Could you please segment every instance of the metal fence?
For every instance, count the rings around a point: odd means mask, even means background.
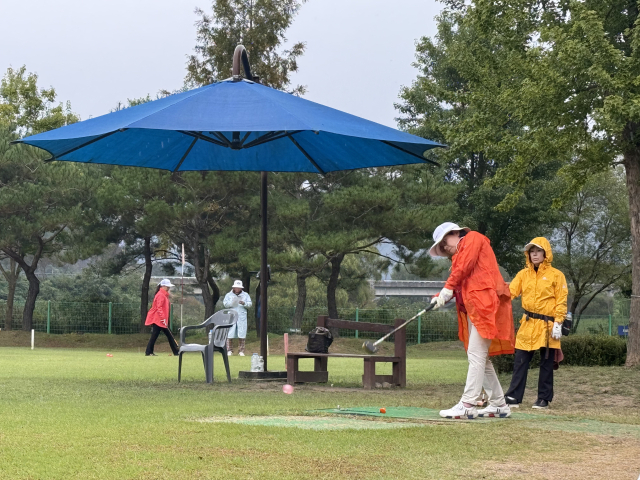
[[[120,334],[140,333],[140,304],[103,303],[81,303],[42,301],[36,303],[33,319],[33,327],[36,331],[54,334],[77,333]],[[458,336],[458,326],[455,310],[438,312],[429,312],[407,326],[407,342],[411,344],[456,340]],[[295,307],[269,308],[268,317],[268,331],[275,334],[292,333],[307,334],[316,324],[318,315],[327,315],[325,308],[306,308],[300,327],[295,330],[292,325]],[[390,309],[340,309],[340,318],[347,320],[376,323],[393,324],[396,318],[409,319],[417,313],[416,308]],[[576,333],[618,335],[618,326],[628,326],[629,317],[618,315],[582,315]],[[182,318],[183,325],[191,325],[201,323],[204,316],[204,306],[198,304],[184,307]],[[176,333],[180,326],[180,304],[172,304],[170,320],[171,329]],[[350,330],[340,330],[341,336],[360,338],[377,338],[380,334]],[[14,329],[21,329],[23,304],[14,304],[12,315]],[[5,329],[6,310],[6,302],[0,302],[0,328]],[[249,311],[249,330],[255,330],[254,313]],[[514,319],[517,328],[520,317],[518,314]]]

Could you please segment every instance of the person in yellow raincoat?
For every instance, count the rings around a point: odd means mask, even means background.
[[[526,267],[518,273],[509,286],[512,299],[522,295],[522,306],[524,311],[516,337],[514,370],[510,386],[505,395],[506,402],[512,407],[517,407],[522,401],[525,389],[529,364],[535,352],[540,350],[541,359],[538,386],[538,398],[532,408],[547,408],[553,397],[553,372],[557,354],[561,358],[561,346],[560,339],[562,335],[561,327],[567,312],[567,286],[564,274],[551,266],[553,255],[549,241],[543,237],[537,237],[525,246]]]

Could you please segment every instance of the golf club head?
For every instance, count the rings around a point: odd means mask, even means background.
[[[379,349],[377,345],[374,345],[374,343],[370,341],[364,342],[362,348],[367,351],[371,353],[377,353]]]

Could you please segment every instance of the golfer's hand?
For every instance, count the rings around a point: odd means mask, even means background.
[[[555,322],[554,323],[554,324],[551,335],[553,339],[560,340],[562,336],[561,323]]]
[[[245,302],[243,301],[239,301],[240,306],[241,305],[245,305]]]
[[[435,303],[436,304],[436,308],[440,308],[444,306],[453,296],[453,291],[449,289],[445,288],[443,288],[439,294],[437,296],[432,299],[431,303]]]

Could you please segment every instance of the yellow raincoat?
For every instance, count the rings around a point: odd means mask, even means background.
[[[567,300],[568,290],[564,274],[551,266],[553,256],[550,244],[546,238],[542,237],[533,238],[530,243],[540,247],[545,251],[545,258],[536,272],[530,261],[528,252],[525,252],[526,262],[526,267],[518,273],[510,284],[510,290],[512,299],[522,295],[522,307],[526,311],[551,317],[557,322],[562,323],[567,312]],[[547,337],[549,348],[560,349],[560,340],[556,340],[551,337],[551,332],[554,322],[528,317],[526,314],[522,316],[516,338],[515,348],[520,350],[533,351],[547,346]]]

